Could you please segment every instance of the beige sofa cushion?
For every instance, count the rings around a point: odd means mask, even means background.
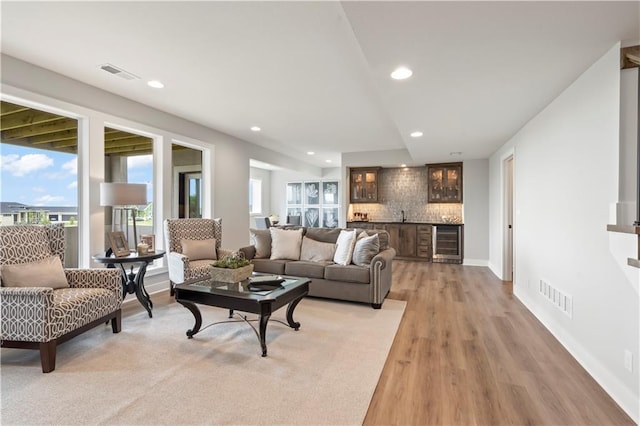
[[[303,233],[302,229],[292,230],[272,228],[270,228],[271,238],[271,254],[270,259],[274,260],[278,259],[283,260],[299,260]]]
[[[197,260],[217,260],[216,245],[216,239],[193,240],[181,239],[182,254],[188,257],[190,261]]]
[[[305,236],[302,241],[300,260],[320,262],[332,261],[336,250],[336,244],[317,241]]]
[[[49,287],[54,289],[69,288],[60,257],[56,256],[51,256],[36,262],[17,264],[3,265],[1,269],[2,282],[2,286],[9,287]]]

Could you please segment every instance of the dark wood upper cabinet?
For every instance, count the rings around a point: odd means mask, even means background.
[[[379,167],[369,167],[367,168],[354,168],[350,169],[350,203],[378,203],[378,175]]]
[[[428,203],[462,203],[463,199],[463,175],[462,162],[456,163],[427,164],[428,172]]]

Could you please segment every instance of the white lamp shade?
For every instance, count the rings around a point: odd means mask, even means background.
[[[100,206],[120,206],[143,205],[147,204],[147,184],[120,183],[100,183]]]

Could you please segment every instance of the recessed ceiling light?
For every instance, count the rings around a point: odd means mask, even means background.
[[[254,132],[258,132],[261,131],[261,128],[257,126],[253,126],[249,129]]]
[[[394,70],[391,74],[392,79],[401,80],[406,79],[412,76],[413,73],[411,69],[407,68],[408,67],[401,66]]]
[[[157,80],[151,80],[147,82],[148,86],[155,88],[164,88],[164,84],[161,82]]]
[[[419,131],[415,131],[411,133],[410,136],[414,138],[418,138],[422,136],[423,136],[423,132]]]
[[[463,153],[459,151],[456,152],[450,152],[450,154],[448,155],[453,156],[459,156]]]
[[[332,163],[332,160],[328,159],[324,161],[326,161],[326,163]]]
[[[401,164],[400,167],[405,168],[408,166],[405,164]]]
[[[313,155],[316,153],[312,151],[308,151],[307,154],[308,155]]]

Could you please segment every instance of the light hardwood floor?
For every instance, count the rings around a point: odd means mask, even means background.
[[[527,309],[513,296],[511,283],[498,280],[487,268],[395,260],[393,264],[393,283],[389,298],[407,301],[407,307],[364,421],[365,425],[594,425],[636,425]],[[153,295],[154,306],[174,302],[167,291]],[[142,311],[138,302],[125,304],[123,316]]]
[[[394,278],[389,298],[408,301],[406,310],[365,419],[364,425],[624,425],[635,424],[513,294],[511,283],[500,281],[486,268],[404,261],[394,261]]]

